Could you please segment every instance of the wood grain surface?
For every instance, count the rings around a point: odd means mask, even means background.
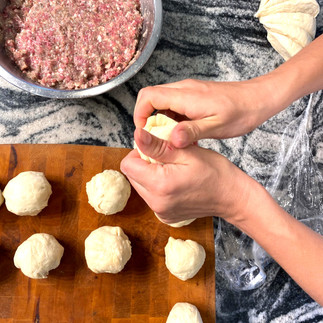
[[[2,190],[8,181],[22,171],[34,170],[44,172],[52,187],[53,193],[46,208],[36,217],[29,216],[21,217],[8,212],[4,204],[0,207],[0,322],[108,322],[117,323],[142,322],[159,323],[166,322],[169,311],[176,302],[189,302],[197,306],[205,323],[215,322],[215,263],[212,218],[199,219],[188,226],[180,228],[172,228],[158,221],[151,210],[133,189],[125,210],[115,215],[105,216],[97,213],[88,203],[85,187],[86,183],[96,174],[106,169],[120,170],[119,166],[122,159],[130,151],[125,149],[89,146],[65,145],[0,145],[0,183]],[[122,272],[118,274],[95,274],[87,268],[84,255],[84,241],[91,231],[103,225],[121,226],[132,242],[132,256]],[[13,265],[13,257],[17,247],[32,234],[42,232],[54,235],[65,249],[60,266],[50,272],[47,279],[37,280],[26,277]],[[192,239],[203,245],[206,251],[206,261],[202,268],[194,278],[184,282],[171,275],[165,265],[164,249],[169,236],[184,239]]]

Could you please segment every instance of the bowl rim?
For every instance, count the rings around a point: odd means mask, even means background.
[[[46,87],[32,83],[27,80],[18,78],[11,73],[0,64],[0,76],[5,80],[17,87],[32,94],[44,97],[58,99],[86,98],[89,97],[96,96],[111,90],[116,87],[122,84],[137,74],[142,67],[146,64],[154,50],[159,40],[161,32],[162,22],[162,0],[153,0],[155,11],[153,23],[153,28],[149,40],[139,56],[134,62],[119,75],[105,83],[85,89],[73,90],[65,90]]]

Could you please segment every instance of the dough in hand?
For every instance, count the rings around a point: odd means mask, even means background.
[[[155,114],[157,115],[150,116],[147,120],[145,127],[143,129],[160,139],[166,140],[170,140],[171,133],[174,128],[174,127],[179,123],[163,114]],[[138,150],[138,154],[139,153],[141,158],[149,162],[153,163],[157,163],[157,161],[143,154],[139,149],[135,142],[134,148]]]
[[[85,257],[89,269],[96,273],[116,273],[120,272],[131,257],[131,243],[127,236],[119,226],[103,226],[91,232],[85,241]]]
[[[169,226],[177,228],[185,226],[190,224],[195,220],[197,219],[193,219],[185,220],[174,223],[168,224],[170,223],[166,223],[160,219],[160,218],[154,211],[155,216],[159,219],[158,220],[165,224],[169,225]]]
[[[109,215],[122,211],[125,207],[130,196],[131,190],[130,184],[123,174],[118,171],[114,170],[104,170],[103,172],[95,175],[90,181],[86,183],[86,190],[88,197],[88,202],[97,212],[102,214]]]
[[[205,261],[206,255],[204,248],[196,242],[191,240],[187,240],[175,239],[170,236],[168,242],[165,248],[165,258],[166,266],[171,273],[178,278],[185,281],[195,276],[197,272],[201,269]]]
[[[58,267],[64,252],[64,249],[52,235],[44,233],[38,233],[32,235],[19,246],[16,251],[14,257],[14,265],[18,268],[20,268],[24,275],[34,279],[40,279],[47,278],[49,271]]]
[[[169,314],[166,323],[203,323],[201,316],[196,306],[189,303],[183,302],[179,302],[174,305]]]
[[[3,192],[3,195],[5,199],[5,203],[8,210],[13,213],[20,216],[29,215],[34,216],[41,212],[48,204],[49,197],[52,193],[51,185],[47,180],[45,176],[42,172],[26,171],[27,172],[22,172],[8,182]]]
[[[169,141],[173,128],[179,123],[163,114],[155,114],[157,115],[150,116],[147,120],[145,127],[143,129],[160,139]],[[137,149],[139,154],[141,158],[151,163],[157,163],[157,161],[143,154],[139,149],[135,142],[134,148]],[[189,219],[191,220],[186,220],[178,222],[179,223],[167,224],[173,227],[181,227],[191,223],[196,219]],[[155,212],[156,216],[160,221],[164,223],[158,216]]]

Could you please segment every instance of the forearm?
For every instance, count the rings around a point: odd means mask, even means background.
[[[283,210],[270,196],[263,188],[259,185],[250,196],[244,211],[239,217],[229,221],[236,226],[256,241],[281,265],[281,267],[315,300],[323,306],[323,237],[305,226]]]
[[[249,81],[252,83],[256,83],[260,89],[260,93],[264,93],[263,102],[264,100],[263,114],[268,118],[274,115],[284,109],[297,99],[316,91],[323,89],[323,35],[321,35],[296,55],[286,62],[270,73]]]

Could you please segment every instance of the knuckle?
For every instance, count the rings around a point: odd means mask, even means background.
[[[152,157],[157,159],[162,157],[167,149],[167,143],[166,141],[157,139],[157,140],[154,141],[153,150],[153,155]]]
[[[201,131],[199,127],[195,122],[185,121],[183,122],[184,126],[188,131],[191,138],[191,139],[196,140],[199,138]]]
[[[160,180],[156,186],[156,192],[157,192],[159,196],[163,197],[168,196],[171,192],[169,183],[163,180],[161,182]]]
[[[191,130],[193,134],[193,138],[195,139],[199,138],[201,132],[199,127],[196,123],[192,123],[191,126]]]
[[[147,87],[140,89],[138,93],[137,100],[138,101],[145,99],[151,90],[152,87],[150,86],[148,87]]]

